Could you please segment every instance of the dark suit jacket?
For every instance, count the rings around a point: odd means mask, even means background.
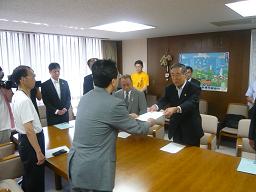
[[[249,130],[249,134],[248,138],[255,141],[255,146],[256,144],[256,103],[253,104],[255,105],[251,108],[253,109],[252,112],[251,121]]]
[[[178,92],[173,84],[167,87],[165,91],[165,96],[159,100],[158,105],[159,109],[163,109],[166,106],[173,107],[180,106],[182,110],[182,113],[176,113],[171,116],[169,125],[168,134],[169,139],[173,138],[175,142],[177,142],[188,145],[195,145],[200,142],[200,138],[204,135],[202,127],[201,117],[199,111],[199,97],[200,91],[198,87],[189,82],[187,82],[184,87],[182,92],[180,98],[178,96]]]
[[[88,75],[84,77],[83,88],[83,94],[85,94],[91,90],[94,89],[93,78],[92,74]]]
[[[69,116],[68,111],[63,115],[56,115],[55,113],[57,109],[61,110],[61,109],[65,108],[69,110],[71,104],[71,100],[69,87],[67,81],[63,80],[64,79],[59,79],[61,95],[61,99],[59,99],[57,92],[53,84],[51,78],[43,83],[41,88],[42,96],[43,101],[46,107],[46,109],[47,121],[48,125],[52,125],[70,121],[69,120]]]
[[[200,83],[201,84],[199,80],[192,78],[191,79],[191,83],[192,83],[197,86],[200,87]]]

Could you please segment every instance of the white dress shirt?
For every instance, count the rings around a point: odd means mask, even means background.
[[[59,98],[61,98],[61,93],[59,79],[57,80],[53,80],[55,79],[51,78],[52,81],[57,93]]]

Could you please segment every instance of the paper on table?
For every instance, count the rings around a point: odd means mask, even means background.
[[[62,149],[66,150],[68,154],[69,150],[70,149],[66,146],[62,146],[60,147],[55,148],[47,150],[46,149],[45,155],[46,159],[53,157],[55,157],[51,154],[58,151]]]
[[[252,174],[256,174],[256,164],[255,160],[243,158],[241,158],[241,160],[237,169],[237,171],[248,173]]]
[[[160,149],[160,150],[171,153],[176,153],[183,149],[185,146],[177,143],[172,142],[168,144]]]
[[[145,113],[136,118],[137,119],[141,121],[146,121],[150,118],[157,119],[162,116],[163,116],[163,112],[148,112],[146,113]]]
[[[126,138],[131,135],[132,134],[130,134],[126,132],[119,132],[118,135],[118,137],[122,138]]]
[[[62,123],[54,125],[56,128],[61,129],[65,129],[74,127],[74,126],[70,124],[65,122],[66,123]]]

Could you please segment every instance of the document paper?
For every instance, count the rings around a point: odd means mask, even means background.
[[[157,119],[161,117],[162,115],[163,117],[163,112],[149,112],[145,113],[136,118],[137,119],[141,121],[146,121],[150,118]]]
[[[119,132],[118,135],[118,137],[123,138],[128,138],[126,137],[130,136],[130,134],[126,132]]]
[[[172,142],[168,144],[160,149],[160,150],[171,153],[176,153],[183,149],[185,146],[177,143]]]
[[[255,174],[256,174],[256,162],[255,162],[256,160],[248,159],[244,158],[241,158],[240,164],[239,165],[237,169],[237,171],[246,173]]]
[[[46,159],[53,157],[55,157],[51,154],[58,151],[62,149],[66,150],[68,154],[69,150],[70,149],[66,146],[62,146],[60,147],[55,148],[47,150],[46,149],[45,155]]]
[[[61,129],[65,129],[74,127],[74,126],[70,124],[65,122],[66,123],[62,123],[54,125],[56,128]]]

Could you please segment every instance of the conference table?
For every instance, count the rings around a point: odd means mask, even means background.
[[[227,155],[196,147],[186,147],[178,153],[170,154],[159,149],[169,143],[169,141],[159,139],[146,136],[132,135],[126,138],[117,138],[117,143],[116,150],[117,154],[116,167],[116,178],[114,192],[183,192],[187,191],[198,192],[202,191],[207,192],[216,191],[221,192],[256,191],[256,176],[236,171],[240,158]],[[71,146],[75,128],[63,129],[63,130],[50,126],[44,128],[45,139],[46,143],[46,149],[50,149],[66,145],[69,149]],[[67,154],[63,154],[58,156],[50,158],[46,160],[46,165],[55,172],[56,187],[60,189],[61,185],[60,181],[61,177],[68,179],[67,170]]]

